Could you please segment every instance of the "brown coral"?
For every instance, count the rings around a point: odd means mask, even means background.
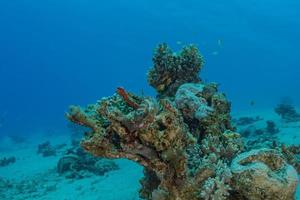
[[[290,165],[286,163],[279,153],[274,150],[268,149],[260,149],[258,150],[254,150],[239,155],[234,159],[232,163],[231,168],[233,175],[233,188],[241,193],[246,199],[253,200],[285,200],[292,199],[295,192],[298,181],[297,171]]]
[[[243,143],[240,136],[231,125],[230,104],[223,93],[218,92],[217,83],[202,83],[198,75],[202,67],[202,57],[194,46],[185,47],[179,54],[174,54],[166,44],[162,44],[157,48],[153,58],[154,66],[148,73],[148,81],[158,92],[158,99],[137,96],[119,88],[116,94],[110,97],[101,99],[97,104],[88,106],[85,110],[77,106],[72,106],[67,116],[71,121],[90,128],[90,129],[82,143],[83,148],[94,155],[109,158],[125,158],[135,161],[144,167],[145,177],[141,180],[142,188],[139,195],[145,199],[165,200],[232,199],[245,188],[232,187],[232,174],[229,166],[233,158],[243,151]]]
[[[160,44],[157,48],[154,54],[153,61],[154,65],[152,69],[148,73],[148,80],[149,84],[155,88],[161,97],[166,96],[174,96],[177,90],[182,84],[187,83],[196,83],[200,82],[199,73],[202,67],[203,63],[203,59],[198,50],[194,45],[191,45],[183,48],[181,52],[175,53],[165,44]]]

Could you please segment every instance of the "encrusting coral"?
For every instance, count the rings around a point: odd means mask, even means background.
[[[261,149],[257,150],[252,150],[252,151],[243,153],[236,157],[232,162],[231,167],[233,175],[232,184],[234,189],[241,192],[246,199],[257,200],[265,199],[266,200],[280,199],[282,200],[293,199],[293,194],[296,189],[298,181],[298,176],[296,171],[291,165],[287,164],[278,152],[274,150],[268,149]]]
[[[194,200],[251,199],[242,187],[236,187],[235,181],[236,172],[231,163],[238,155],[244,151],[244,145],[241,137],[231,125],[230,104],[223,93],[218,92],[217,84],[202,82],[199,76],[203,61],[196,47],[191,45],[183,48],[181,52],[176,54],[165,44],[160,44],[156,50],[153,59],[154,65],[148,74],[149,84],[155,88],[158,94],[157,99],[135,95],[120,87],[113,96],[101,99],[98,103],[82,108],[75,106],[71,106],[67,116],[69,120],[80,125],[90,128],[81,144],[84,149],[94,155],[109,158],[125,158],[135,161],[144,167],[144,177],[141,181],[142,187],[140,191],[141,198],[151,200]],[[292,186],[286,193],[290,198],[295,190]],[[282,173],[278,175],[285,179],[287,174]],[[273,192],[278,192],[281,190],[270,190]],[[264,187],[263,182],[260,188]]]

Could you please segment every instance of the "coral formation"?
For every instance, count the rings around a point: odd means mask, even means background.
[[[245,146],[245,150],[249,151],[251,150],[263,148],[268,148],[275,149],[279,152],[281,153],[282,157],[284,157],[286,162],[294,167],[299,174],[300,174],[300,145],[286,145],[282,143],[278,140],[277,134],[279,131],[274,121],[268,120],[266,122],[267,125],[266,128],[258,128],[252,125],[243,129],[240,130],[244,140]]]
[[[153,59],[154,64],[153,68],[149,71],[148,76],[148,80],[149,84],[155,88],[160,96],[173,96],[181,85],[185,83],[196,83],[200,82],[199,73],[201,69],[203,64],[203,60],[199,53],[197,48],[192,45],[184,47],[182,51],[178,53],[174,53],[166,44],[162,44],[157,47]]]
[[[243,137],[243,138],[245,145],[245,150],[250,150],[262,148],[268,147],[266,148],[276,148],[279,146],[278,141],[278,134],[280,131],[275,122],[271,120],[267,120],[265,121],[266,125],[265,127],[262,127],[263,123],[256,124],[244,127],[244,125],[239,125],[237,128]]]
[[[183,115],[184,118],[188,120],[196,119],[199,120],[203,119],[209,115],[209,113],[213,111],[212,107],[208,106],[206,99],[201,97],[205,87],[205,85],[200,83],[198,84],[194,84],[186,83],[188,84],[183,84],[178,90],[176,93],[175,99],[176,107],[180,110]]]
[[[16,158],[13,156],[9,157],[5,157],[1,159],[0,160],[0,167],[4,167],[14,163],[16,162]]]
[[[257,196],[257,191],[249,191],[246,187],[247,171],[239,173],[237,166],[257,160],[264,163],[269,168],[269,172],[274,172],[273,166],[289,174],[280,174],[284,180],[290,181],[289,176],[294,169],[272,151],[269,156],[253,155],[249,153],[241,154],[244,150],[244,144],[240,135],[231,124],[230,109],[231,105],[224,94],[219,92],[217,84],[202,82],[198,75],[202,67],[203,60],[195,46],[188,46],[178,53],[174,53],[166,44],[158,45],[153,57],[154,65],[148,74],[149,84],[155,88],[158,94],[157,99],[135,95],[119,87],[115,95],[101,99],[98,103],[83,108],[76,106],[71,106],[67,116],[69,120],[77,124],[90,128],[81,144],[84,149],[96,156],[108,158],[125,158],[135,161],[144,167],[144,177],[141,182],[140,196],[145,199],[162,200],[190,200],[203,199],[211,200],[234,199],[247,199],[251,193]],[[255,182],[262,185],[255,186],[270,192],[267,197],[278,196],[283,188],[281,184],[272,186],[272,179],[267,179],[263,182]],[[295,191],[294,187],[297,182],[296,178],[284,193],[285,197],[292,197]],[[251,168],[255,174],[261,173],[261,168]],[[237,186],[237,179],[238,175],[243,180],[239,180],[245,185]]]
[[[288,163],[295,167],[295,168],[300,175],[300,145],[293,145],[287,146],[283,144],[280,146],[280,150],[286,159]]]
[[[293,122],[300,121],[300,114],[296,111],[295,107],[293,107],[290,103],[286,102],[282,102],[275,107],[274,111],[279,115],[280,115],[283,120],[287,122]]]
[[[275,122],[270,120],[266,121],[267,125],[266,130],[266,132],[271,134],[275,134],[279,132],[279,130],[276,126]]]
[[[110,171],[111,171],[119,169],[118,165],[114,162],[110,160],[99,158],[97,158],[85,152],[80,148],[76,147],[78,148],[72,148],[67,150],[66,154],[62,156],[59,160],[57,164],[57,170],[58,174],[62,175],[67,178],[74,179],[78,179],[86,177],[93,175],[99,175],[101,176]]]
[[[49,141],[46,141],[46,142],[39,144],[38,147],[37,154],[41,154],[43,157],[56,156],[57,153],[55,148],[51,145]]]
[[[278,152],[274,150],[268,149],[258,149],[243,153],[237,156],[232,162],[231,166],[231,170],[233,175],[232,182],[232,186],[234,190],[239,191],[242,196],[246,199],[257,200],[282,200],[293,199],[293,194],[296,189],[298,181],[298,176],[296,171],[291,165],[287,164]]]

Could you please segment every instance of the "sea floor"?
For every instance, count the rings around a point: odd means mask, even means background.
[[[138,200],[139,180],[142,176],[142,168],[136,164],[130,161],[122,159],[113,161],[119,166],[119,170],[113,170],[108,172],[103,175],[92,175],[81,178],[67,178],[57,172],[57,167],[59,159],[63,156],[59,153],[55,156],[50,156],[44,157],[37,153],[38,145],[46,141],[50,141],[53,146],[66,143],[68,144],[61,151],[71,146],[69,136],[47,135],[38,134],[34,135],[29,135],[34,138],[27,138],[24,143],[18,145],[14,144],[9,138],[2,138],[0,154],[0,158],[14,156],[16,157],[16,162],[4,167],[0,167],[0,177],[10,183],[6,184],[0,183],[0,188],[6,186],[5,190],[0,190],[0,200],[24,200],[28,199],[47,200],[97,200],[116,200],[121,199]]]
[[[29,199],[44,200],[118,200],[139,200],[138,191],[140,187],[139,180],[143,175],[141,167],[131,161],[123,160],[113,160],[120,169],[110,170],[102,174],[88,174],[81,177],[67,177],[57,172],[58,162],[72,146],[70,134],[57,133],[47,134],[39,132],[32,134],[25,133],[26,138],[22,139],[5,136],[0,137],[0,159],[4,157],[16,157],[16,162],[0,167],[0,200],[25,200]],[[262,119],[250,125],[260,128],[265,127],[266,121],[271,120],[275,123],[279,131],[276,135],[279,141],[288,144],[300,144],[300,122],[294,123],[284,123],[271,109],[262,111],[247,111],[234,114],[234,118],[259,116]],[[47,141],[49,141],[53,146],[60,147],[57,151],[56,155],[46,156],[37,153],[38,145]],[[300,186],[298,186],[298,190],[295,198],[300,200]]]

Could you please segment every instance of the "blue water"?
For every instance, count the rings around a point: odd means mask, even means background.
[[[154,96],[154,90],[147,84],[146,75],[147,71],[152,65],[152,53],[157,44],[165,41],[175,50],[179,50],[184,45],[193,43],[198,46],[205,59],[205,65],[201,73],[202,79],[220,83],[220,89],[225,92],[232,103],[233,111],[273,109],[276,104],[284,97],[290,98],[296,106],[300,106],[300,0],[233,0],[229,1],[221,0],[110,0],[106,1],[92,0],[0,0],[0,137],[6,134],[26,136],[37,131],[48,132],[67,129],[65,114],[70,104],[83,105],[95,102],[102,97],[112,95],[119,86],[138,94],[143,93]],[[251,106],[250,101],[256,104]]]
[[[18,0],[14,1],[2,0],[0,6],[0,111],[6,113],[4,127],[11,130],[17,128],[22,130],[36,127],[61,126],[65,124],[64,113],[70,104],[83,104],[92,103],[103,96],[111,95],[117,86],[122,86],[138,93],[142,90],[153,96],[153,90],[146,84],[146,71],[151,65],[152,50],[159,42],[167,42],[176,50],[185,44],[196,43],[207,61],[201,75],[203,79],[218,82],[231,100],[235,110],[248,108],[250,100],[254,100],[257,107],[271,107],[277,103],[281,97],[290,96],[296,104],[300,101],[299,87],[300,83],[300,38],[300,2],[296,0],[269,0],[261,1],[257,0],[243,1],[239,0],[229,1],[218,0],[210,1],[189,0],[185,1],[173,0],[146,0],[142,1],[134,0],[90,1],[78,0],[46,0],[42,1],[32,0],[26,1]]]

